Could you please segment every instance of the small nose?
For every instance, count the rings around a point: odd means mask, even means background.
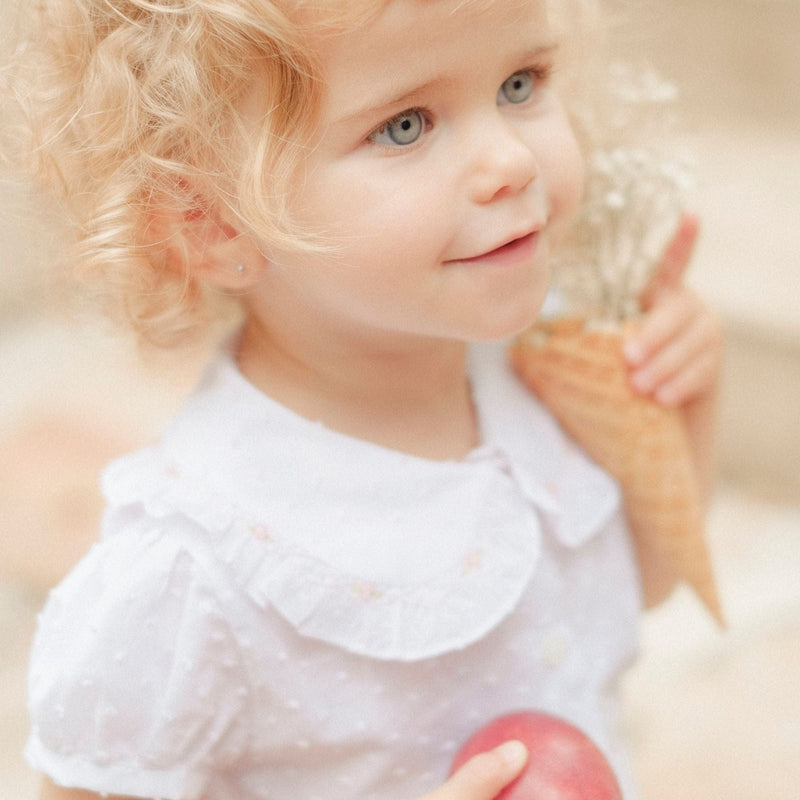
[[[522,192],[539,174],[539,166],[533,147],[523,136],[517,121],[501,118],[490,121],[484,121],[476,135],[471,162],[471,180],[472,194],[474,202],[483,204]]]

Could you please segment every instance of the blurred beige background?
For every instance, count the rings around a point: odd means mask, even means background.
[[[721,437],[721,474],[708,530],[730,627],[719,632],[690,594],[682,590],[643,620],[644,653],[625,684],[625,719],[645,800],[797,800],[800,796],[800,320],[800,70],[800,0],[640,0],[632,4],[633,21],[621,31],[632,56],[644,58],[681,87],[681,114],[687,145],[696,153],[698,184],[692,200],[705,225],[690,280],[721,313],[729,336]],[[19,755],[25,738],[24,671],[35,618],[47,589],[90,543],[100,506],[95,485],[98,468],[111,456],[153,436],[190,386],[208,346],[200,346],[180,367],[162,356],[141,364],[130,341],[93,323],[80,328],[48,311],[52,290],[39,266],[57,257],[58,241],[47,224],[31,223],[30,203],[12,183],[0,180],[0,252],[4,268],[0,302],[0,781],[0,796],[14,800],[33,800],[36,782]]]

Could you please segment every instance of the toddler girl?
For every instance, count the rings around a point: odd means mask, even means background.
[[[614,483],[582,454],[507,369],[504,341],[533,323],[548,288],[548,263],[580,200],[582,159],[551,79],[572,14],[560,0],[43,0],[35,85],[25,95],[41,178],[62,192],[74,217],[78,254],[85,271],[102,275],[115,306],[148,340],[174,341],[205,324],[222,298],[241,303],[243,321],[158,444],[112,464],[102,479],[108,503],[101,540],[51,596],[41,618],[30,669],[30,763],[46,775],[43,798],[73,800],[107,795],[174,800],[490,799],[522,768],[526,753],[515,743],[475,759],[446,781],[453,752],[474,728],[505,711],[527,706],[552,711],[577,723],[603,747],[631,798],[630,778],[614,726],[615,684],[635,654],[641,585]],[[698,443],[706,439],[719,358],[718,329],[667,261],[642,333],[629,344],[636,385],[690,411]],[[647,586],[664,577],[659,564],[647,563]]]

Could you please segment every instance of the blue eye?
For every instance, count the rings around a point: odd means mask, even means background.
[[[498,93],[498,102],[501,104],[506,103],[517,104],[522,103],[530,98],[534,87],[534,81],[530,71],[522,71],[515,73],[502,84]]]
[[[417,141],[425,130],[426,122],[423,112],[417,109],[410,109],[401,113],[385,123],[378,129],[370,135],[369,139],[374,142],[399,146],[407,146]]]

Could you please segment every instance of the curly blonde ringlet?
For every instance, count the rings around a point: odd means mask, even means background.
[[[287,188],[313,130],[320,88],[303,25],[298,22],[303,0],[123,0],[22,0],[19,9],[29,31],[15,55],[14,90],[28,130],[28,164],[37,182],[59,198],[75,230],[74,256],[82,274],[101,287],[113,315],[124,317],[147,340],[165,344],[183,338],[209,317],[210,305],[219,300],[184,263],[179,236],[169,235],[156,223],[160,216],[182,214],[186,219],[212,213],[235,219],[237,228],[284,247],[316,247],[314,240],[293,225],[286,207]],[[263,77],[266,94],[257,131],[243,121],[240,105],[256,74]],[[326,22],[335,25],[342,15],[329,13]]]

